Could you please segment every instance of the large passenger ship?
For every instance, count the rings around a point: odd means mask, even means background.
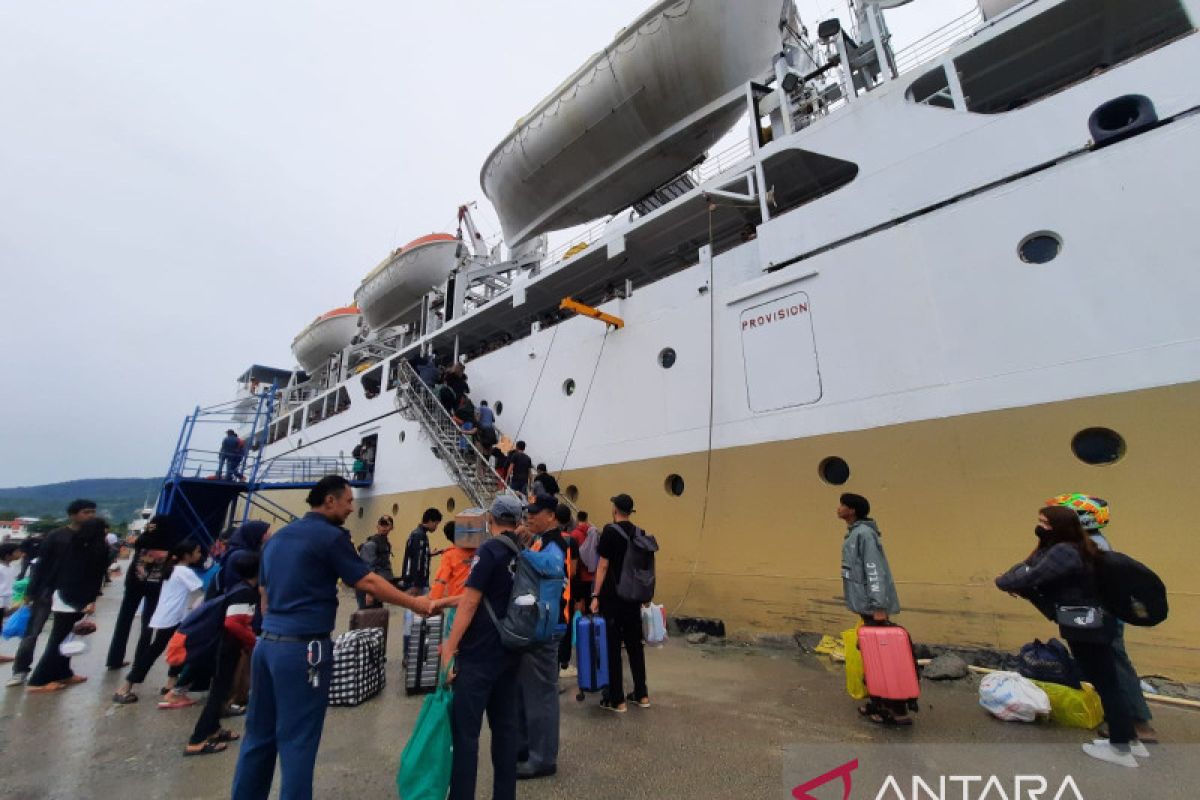
[[[464,206],[458,230],[424,235],[390,255],[363,279],[352,306],[332,310],[307,326],[293,342],[299,369],[246,371],[234,410],[249,448],[245,479],[207,481],[256,514],[302,511],[303,482],[328,469],[351,470],[352,450],[365,443],[370,461],[354,475],[359,508],[348,524],[359,538],[382,512],[415,523],[427,505],[451,512],[482,503],[498,489],[481,452],[456,448],[457,433],[410,366],[423,353],[465,364],[473,401],[487,400],[507,441],[519,440],[558,477],[565,499],[602,521],[618,491],[636,498],[636,521],[660,540],[658,593],[671,614],[720,620],[732,636],[841,630],[850,620],[840,599],[838,494],[850,490],[870,498],[898,583],[903,621],[918,641],[1008,649],[1053,631],[1031,609],[994,589],[992,578],[1031,549],[1037,507],[1054,494],[1081,491],[1107,498],[1112,508],[1111,542],[1160,571],[1171,592],[1172,618],[1157,629],[1129,633],[1132,655],[1143,671],[1199,678],[1200,602],[1190,581],[1200,552],[1188,512],[1200,471],[1200,240],[1194,233],[1200,145],[1199,0],[989,0],[902,52],[891,49],[886,16],[897,0],[860,0],[851,14],[806,29],[789,4],[774,0],[667,0],[656,3],[520,120],[482,165],[481,187],[503,225],[504,243],[488,246]],[[207,470],[184,435],[162,501],[198,510],[204,498],[178,482]],[[587,224],[580,235],[551,250],[546,236]],[[730,129],[747,132],[728,149]]]

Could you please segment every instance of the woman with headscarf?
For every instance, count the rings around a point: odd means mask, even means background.
[[[69,657],[61,653],[61,646],[85,614],[93,613],[95,600],[99,596],[107,566],[108,547],[104,537],[109,525],[103,518],[93,518],[82,523],[79,530],[61,529],[48,538],[41,551],[38,569],[46,569],[51,581],[53,622],[50,636],[42,656],[27,683],[27,692],[43,693],[61,690],[67,686],[84,682],[86,678],[72,673]]]
[[[127,645],[134,617],[140,604],[143,608],[137,652],[149,642],[148,624],[156,608],[160,592],[168,554],[174,538],[169,518],[163,515],[156,515],[148,521],[135,542],[126,575],[123,598],[118,613],[105,665],[110,670],[120,669],[129,664],[125,657]]]
[[[1138,767],[1136,756],[1145,757],[1150,754],[1137,738],[1132,710],[1120,688],[1117,663],[1113,643],[1116,633],[1116,618],[1104,610],[1100,599],[1098,577],[1102,557],[1096,544],[1086,536],[1075,511],[1065,506],[1046,506],[1039,511],[1035,533],[1039,543],[1030,556],[996,579],[995,584],[1002,590],[1029,600],[1049,619],[1058,623],[1061,637],[1066,640],[1082,671],[1089,676],[1099,695],[1109,727],[1109,737],[1083,745],[1083,750],[1094,758],[1127,767]]]
[[[238,527],[231,536],[221,560],[221,567],[209,586],[206,596],[210,598],[224,593],[237,584],[240,580],[233,566],[237,553],[245,551],[257,554],[261,552],[262,547],[269,532],[269,523],[258,520],[249,520]]]

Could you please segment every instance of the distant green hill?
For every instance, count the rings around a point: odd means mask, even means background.
[[[95,501],[101,514],[116,523],[127,523],[136,511],[145,505],[153,505],[162,483],[162,478],[111,478],[107,479],[85,479],[35,486],[0,489],[0,518],[11,516],[49,517],[58,518],[65,516],[65,507],[74,499],[83,498]]]

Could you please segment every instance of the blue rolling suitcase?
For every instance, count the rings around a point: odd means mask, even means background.
[[[600,691],[609,685],[608,656],[605,619],[597,615],[581,616],[576,618],[576,657],[579,690],[576,696],[577,701],[583,702],[586,693],[592,693]]]

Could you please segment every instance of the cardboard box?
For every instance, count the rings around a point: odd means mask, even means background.
[[[477,548],[490,537],[485,510],[481,508],[468,508],[457,513],[455,517],[455,544],[460,547],[467,548]]]

